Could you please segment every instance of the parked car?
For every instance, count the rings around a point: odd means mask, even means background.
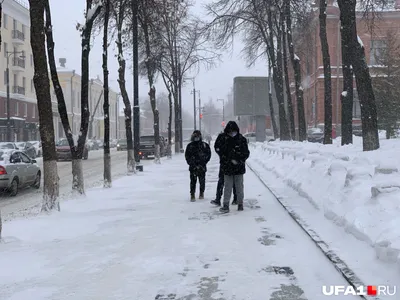
[[[36,157],[41,157],[43,152],[42,149],[42,145],[41,141],[28,141],[35,147],[36,151]]]
[[[4,149],[0,149],[0,188],[9,192],[10,196],[17,196],[19,189],[27,187],[33,187],[39,190],[41,181],[41,171],[35,160],[28,157],[24,152],[17,150]]]
[[[70,160],[72,159],[71,150],[67,139],[63,138],[65,139],[60,139],[56,144],[57,161],[58,160]],[[87,160],[88,158],[89,152],[89,148],[87,144],[85,144],[83,155],[82,159]]]
[[[323,143],[324,137],[324,131],[320,128],[316,127],[314,128],[310,128],[307,133],[307,139],[309,142],[316,143]]]
[[[352,128],[353,134],[354,135],[360,137],[362,137],[362,125],[360,124],[353,124]]]
[[[16,144],[19,150],[24,151],[27,155],[33,159],[35,159],[37,155],[36,150],[36,148],[29,142],[18,142]]]
[[[267,129],[265,130],[266,134],[266,141],[271,142],[269,141],[273,141],[275,140],[274,133],[272,129]]]
[[[117,146],[118,140],[114,139],[113,139],[111,140],[110,141],[110,148],[116,148]]]
[[[18,145],[17,147],[16,143],[12,142],[0,142],[0,149],[6,149],[15,150],[19,150]]]
[[[100,147],[97,141],[95,140],[89,139],[87,142],[87,143],[89,150],[99,150],[100,148]]]
[[[99,146],[99,148],[103,148],[104,146],[104,144],[102,140],[96,140],[96,141]]]
[[[150,157],[154,157],[155,153],[155,139],[154,135],[150,135],[146,136],[141,136],[140,139],[140,150],[139,154],[142,159],[147,159]],[[160,157],[166,156],[167,152],[167,145],[165,142],[165,137],[161,136],[159,137],[160,151]]]
[[[116,147],[117,145],[117,151],[127,150],[127,140],[125,139],[121,139],[119,140],[118,141]]]

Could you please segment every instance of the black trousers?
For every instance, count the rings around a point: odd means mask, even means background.
[[[221,166],[220,165],[219,174],[219,178],[217,186],[216,196],[216,200],[219,201],[221,200],[223,194],[224,186],[224,174]],[[234,184],[233,187],[233,195],[234,201],[238,201],[237,200],[236,188]]]
[[[205,188],[205,184],[206,172],[205,172],[202,170],[193,170],[195,171],[190,171],[190,194],[193,195],[195,194],[196,190],[197,177],[199,179],[200,191],[201,194],[204,194]]]

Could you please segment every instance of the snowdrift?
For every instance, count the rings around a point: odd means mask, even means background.
[[[278,180],[282,180],[291,188],[295,190],[328,218],[360,240],[367,241],[375,250],[376,254],[379,259],[387,262],[400,264],[400,165],[400,140],[381,140],[381,147],[378,151],[362,152],[362,139],[354,136],[354,145],[340,146],[340,139],[336,139],[332,145],[326,145],[303,142],[275,142],[257,143],[252,145],[250,165],[272,172]]]

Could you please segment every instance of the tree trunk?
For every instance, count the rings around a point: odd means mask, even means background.
[[[351,64],[352,59],[351,58],[351,28],[346,25],[346,21],[342,19],[346,16],[341,14],[341,23],[345,24],[341,26],[341,45],[342,59],[343,81],[343,91],[341,94],[341,101],[342,105],[341,110],[341,146],[353,143],[352,121],[353,115],[353,72]]]
[[[287,30],[283,16],[281,16],[282,36],[283,61],[284,77],[285,81],[285,85],[287,100],[289,119],[290,132],[292,140],[296,140],[295,122],[294,115],[292,100],[291,94],[290,83],[288,67],[288,61],[289,57],[287,51]]]
[[[319,13],[319,18],[320,30],[319,30],[321,46],[324,71],[324,144],[332,144],[332,94],[331,73],[331,69],[329,49],[328,38],[327,39],[326,9],[327,5],[326,0],[320,0]]]
[[[287,31],[287,38],[289,47],[289,51],[291,59],[294,72],[295,87],[296,95],[297,107],[298,119],[299,141],[305,141],[307,138],[307,130],[305,114],[304,105],[304,101],[303,88],[301,85],[302,80],[301,75],[301,70],[300,61],[299,57],[295,53],[295,51],[292,36],[291,14],[290,5],[290,0],[285,0],[284,6],[285,8],[286,21]]]
[[[174,107],[174,122],[175,128],[174,126],[175,134],[175,153],[179,153],[180,151],[180,140],[181,138],[179,132],[180,132],[179,119],[179,96],[178,89],[179,87],[177,83],[175,82],[173,83],[174,87],[173,89]],[[178,138],[179,140],[176,139]]]
[[[44,24],[45,0],[30,0],[30,21],[31,25],[30,32],[30,41],[32,50],[34,66],[34,75],[33,80],[36,93],[39,115],[40,133],[43,151],[44,192],[43,196],[42,211],[60,210],[59,201],[59,181],[57,165],[57,158],[55,144],[55,139],[50,88],[50,82],[48,74],[45,40],[45,33],[43,29]]]
[[[271,79],[272,74],[271,61],[269,58],[269,64],[268,62],[269,68],[269,73],[268,71],[269,77],[269,99],[270,115],[272,127],[274,135],[274,139],[277,139],[279,135],[278,129],[277,126],[275,119],[275,115],[273,103],[272,83],[272,77]]]
[[[136,173],[136,169],[135,165],[133,145],[132,120],[132,110],[128,94],[126,88],[125,72],[126,68],[126,62],[123,53],[123,41],[122,37],[123,31],[125,8],[121,3],[118,10],[117,34],[117,38],[118,60],[119,65],[118,74],[118,81],[122,98],[124,103],[125,127],[127,143],[127,170],[128,174]]]
[[[379,141],[377,116],[377,112],[372,82],[368,66],[366,60],[364,47],[357,34],[356,21],[356,0],[346,1],[341,0],[338,1],[342,19],[342,26],[350,28],[351,36],[351,61],[356,79],[357,89],[359,95],[361,110],[362,131],[363,141],[363,151],[370,151],[379,149],[380,146]]]
[[[172,158],[172,114],[173,108],[172,95],[170,90],[168,94],[169,107],[169,111],[168,126],[168,158]]]
[[[102,65],[103,70],[104,82],[103,81],[104,99],[103,107],[104,113],[104,174],[103,176],[104,180],[103,184],[105,188],[110,188],[112,184],[111,171],[111,166],[110,143],[110,128],[109,105],[109,87],[108,54],[108,30],[110,10],[110,0],[105,0],[104,28],[103,29],[103,67]]]
[[[273,78],[275,89],[276,94],[278,102],[278,105],[280,140],[290,140],[290,135],[289,128],[286,116],[284,100],[282,71],[282,64],[281,41],[281,36],[277,36],[278,49],[275,57],[274,42],[274,37],[273,32],[274,31],[270,30],[269,35],[269,46],[268,48],[270,59],[273,64],[272,66],[273,70]],[[272,12],[270,10],[268,13],[268,24],[270,28],[274,28],[272,16]]]

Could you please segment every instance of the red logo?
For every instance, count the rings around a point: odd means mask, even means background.
[[[372,296],[376,296],[377,294],[377,287],[375,286],[367,286],[367,295]]]

